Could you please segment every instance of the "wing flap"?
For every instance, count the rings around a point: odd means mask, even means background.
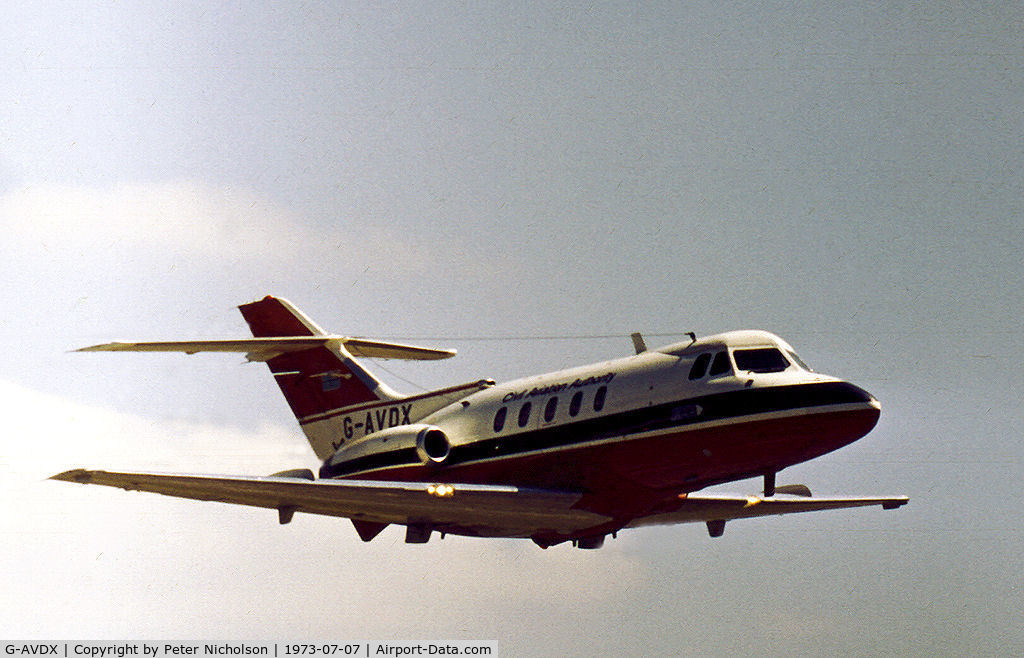
[[[182,352],[188,354],[203,352],[245,352],[249,361],[266,361],[285,353],[302,351],[326,345],[332,342],[344,346],[352,356],[372,358],[414,360],[434,360],[450,358],[457,353],[453,350],[429,348],[383,341],[378,341],[342,336],[318,335],[314,336],[279,337],[217,340],[131,342],[114,342],[79,348],[76,352]]]
[[[907,496],[884,497],[809,498],[805,497],[784,498],[751,496],[745,497],[717,495],[690,495],[673,502],[674,509],[637,518],[630,522],[627,527],[635,527],[705,521],[721,521],[744,518],[870,506],[880,506],[884,509],[891,509],[905,505],[909,500]]]
[[[528,536],[540,530],[568,533],[609,521],[606,516],[572,508],[581,496],[576,493],[504,486],[335,480],[310,481],[305,478],[185,475],[157,473],[136,473],[75,469],[50,477],[55,480],[94,484],[197,500],[212,501],[349,518],[360,521],[390,524],[421,524],[474,534],[512,536]]]

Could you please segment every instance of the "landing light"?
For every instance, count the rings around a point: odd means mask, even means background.
[[[436,485],[432,484],[427,487],[427,493],[434,496],[441,497],[451,497],[454,493],[454,488],[452,485],[440,484]]]

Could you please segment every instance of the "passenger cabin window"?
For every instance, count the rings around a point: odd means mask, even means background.
[[[579,391],[575,393],[570,402],[569,411],[569,415],[573,417],[577,416],[581,408],[583,393]]]
[[[601,386],[596,392],[593,404],[594,411],[599,412],[604,408],[607,391],[607,386]]]
[[[494,419],[493,424],[493,428],[495,433],[501,432],[504,426],[508,410],[507,407],[501,407],[497,412]]]
[[[747,371],[755,373],[768,373],[781,372],[787,369],[790,364],[780,350],[773,348],[759,348],[753,349],[734,350],[734,356],[738,371]]]
[[[555,415],[557,409],[558,399],[557,397],[551,397],[547,402],[545,406],[543,417],[545,422],[551,422]]]
[[[705,353],[700,355],[695,359],[688,376],[690,380],[696,380],[702,378],[706,372],[711,359],[711,353]]]
[[[710,367],[709,376],[714,376],[724,374],[730,371],[730,364],[727,351],[721,351],[716,353]]]
[[[532,403],[526,402],[521,408],[519,412],[518,421],[518,425],[520,428],[524,427],[528,424],[532,406]]]

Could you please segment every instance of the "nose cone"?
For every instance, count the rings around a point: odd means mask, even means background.
[[[869,432],[877,423],[880,416],[881,408],[880,404],[878,400],[872,396],[869,403],[872,408],[873,414],[873,420],[870,427],[865,433]]]
[[[867,391],[847,381],[834,380],[830,383],[822,384],[820,390],[823,394],[821,404],[832,408],[821,417],[823,422],[820,435],[821,447],[827,452],[856,441],[869,433],[876,425],[879,419],[881,407],[879,401]]]
[[[821,390],[826,392],[827,404],[868,404],[880,409],[880,404],[876,397],[864,389],[848,381],[832,377],[825,376],[811,381],[818,382]]]
[[[861,408],[850,417],[856,420],[850,424],[857,428],[853,433],[852,441],[862,437],[871,431],[877,423],[880,416],[881,407],[879,401],[871,394],[865,390],[851,383],[844,382],[844,386],[849,403],[857,404]]]
[[[847,381],[836,378],[829,378],[834,384],[837,394],[835,402],[854,403],[869,403],[878,404],[878,400],[872,394],[860,387]]]
[[[880,410],[880,404],[877,398],[876,398],[870,393],[856,385],[850,384],[851,389],[864,400],[862,401],[869,403],[877,409]]]

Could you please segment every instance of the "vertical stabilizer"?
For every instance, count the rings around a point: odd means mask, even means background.
[[[319,421],[344,409],[368,404],[397,400],[401,397],[368,372],[352,357],[339,340],[330,340],[323,345],[306,350],[283,353],[266,361],[285,398],[306,434],[315,453],[322,459],[329,457],[340,444],[333,436],[341,436],[341,427],[329,428]],[[262,338],[327,335],[325,331],[286,300],[269,296],[258,301],[238,306],[255,338]]]

